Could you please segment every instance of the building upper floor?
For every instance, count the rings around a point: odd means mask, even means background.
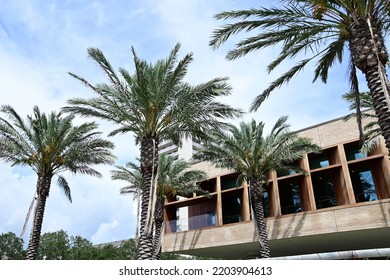
[[[381,218],[383,223],[375,223],[368,228],[388,228],[390,224],[389,216],[390,212],[382,215],[377,205],[388,205],[390,200],[390,163],[387,150],[382,142],[367,155],[360,152],[360,147],[356,122],[352,119],[346,122],[342,119],[337,119],[299,131],[300,136],[308,137],[323,148],[320,154],[306,154],[302,159],[294,163],[306,172],[304,173],[287,172],[283,173],[271,172],[268,176],[268,183],[263,202],[267,219],[268,228],[272,247],[272,240],[282,241],[285,237],[274,233],[293,225],[307,230],[307,232],[300,230],[298,236],[312,236],[334,232],[334,224],[325,222],[323,226],[311,227],[317,219],[321,221],[325,214],[344,213],[344,215],[351,215],[363,206],[374,217]],[[235,225],[237,229],[249,225],[251,220],[251,211],[248,186],[244,184],[240,186],[236,185],[237,174],[231,170],[216,168],[211,164],[206,162],[201,162],[193,165],[194,169],[204,170],[209,174],[209,179],[200,183],[201,187],[209,192],[210,196],[171,197],[165,205],[165,249],[171,248],[171,238],[177,238],[184,235],[188,236],[196,232],[217,229],[220,236],[232,231]],[[241,240],[251,240],[247,245],[253,242],[253,232],[241,230]],[[202,247],[209,248],[206,244],[197,243],[192,245],[193,249]],[[360,230],[358,224],[353,231]],[[361,230],[368,229],[363,224]],[[343,209],[350,209],[346,212],[339,211]],[[227,239],[226,244],[233,242]]]

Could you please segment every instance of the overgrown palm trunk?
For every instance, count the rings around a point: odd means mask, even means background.
[[[44,214],[46,203],[47,198],[49,194],[52,176],[46,175],[38,178],[37,187],[37,200],[34,212],[34,219],[27,251],[27,260],[34,260],[37,258],[37,254],[39,245]]]
[[[354,63],[365,75],[372,97],[373,104],[375,112],[378,117],[378,124],[381,129],[390,156],[390,112],[389,81],[385,70],[385,66],[388,60],[388,55],[385,46],[380,24],[373,18],[363,19],[365,18],[360,18],[355,21],[355,24],[351,26],[351,34],[350,47]]]
[[[264,187],[262,183],[255,180],[250,180],[250,186],[251,206],[253,211],[254,219],[258,236],[258,238],[260,245],[260,258],[270,258],[270,250],[268,242],[267,230],[266,225],[266,221],[264,213],[263,199],[264,193]]]
[[[153,203],[155,180],[157,173],[158,151],[158,142],[152,137],[146,137],[141,140],[141,161],[140,159],[142,178],[142,198],[141,207],[140,230],[140,234],[138,255],[140,260],[153,259],[153,214]]]
[[[154,250],[154,259],[159,260],[161,257],[161,242],[162,234],[164,226],[164,204],[165,200],[162,198],[158,198],[157,200],[154,215],[155,227],[154,246],[153,244]]]

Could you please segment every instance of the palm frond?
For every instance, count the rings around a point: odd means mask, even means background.
[[[57,175],[58,177],[57,183],[63,191],[65,195],[68,199],[72,203],[71,192],[70,186],[69,186],[67,181],[63,176]]]

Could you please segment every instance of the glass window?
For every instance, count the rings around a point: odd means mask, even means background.
[[[241,208],[241,199],[239,193],[235,192],[231,193],[222,195],[222,204],[223,224],[228,224],[232,223],[241,222],[242,221]]]
[[[282,214],[287,214],[301,212],[302,210],[301,205],[300,190],[299,186],[297,182],[279,182],[279,192],[281,208]]]
[[[372,173],[369,167],[362,167],[358,168],[350,168],[350,173],[356,202],[373,201],[378,199],[378,195],[377,195],[375,183],[373,179]]]
[[[310,169],[315,169],[323,167],[329,166],[330,164],[329,158],[327,154],[313,154],[309,155],[309,161]]]
[[[353,160],[354,160],[366,157],[366,155],[360,152],[361,147],[358,142],[354,142],[354,143],[347,144],[344,146],[346,157],[348,161]]]
[[[332,174],[316,174],[312,175],[312,180],[315,199],[317,209],[325,208],[335,206],[337,205],[335,188],[334,185],[333,178]]]
[[[229,174],[231,175],[222,176],[221,179],[221,190],[225,190],[234,188],[238,187],[237,185],[237,181],[238,175],[234,174]]]
[[[266,191],[264,192],[263,201],[263,208],[265,217],[269,217],[270,216],[269,199],[268,192]]]

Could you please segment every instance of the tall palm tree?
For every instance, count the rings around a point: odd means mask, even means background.
[[[143,181],[141,211],[139,255],[139,259],[149,259],[153,258],[152,239],[152,197],[154,197],[154,183],[157,170],[158,156],[158,148],[160,141],[169,139],[180,145],[183,137],[193,135],[201,139],[207,137],[207,131],[227,126],[223,118],[234,118],[240,116],[242,112],[217,101],[216,98],[231,94],[231,88],[227,83],[227,78],[215,78],[209,81],[194,86],[184,81],[187,69],[192,60],[192,53],[188,54],[179,60],[178,55],[181,44],[177,44],[170,53],[168,58],[159,60],[152,64],[139,58],[133,47],[132,50],[135,72],[132,76],[123,68],[119,68],[119,75],[114,71],[111,65],[100,50],[95,48],[88,49],[89,56],[99,65],[108,78],[108,83],[93,85],[83,78],[74,74],[70,74],[95,92],[97,96],[89,99],[75,98],[68,101],[69,106],[65,107],[64,110],[86,116],[91,116],[109,120],[118,127],[109,134],[112,135],[130,132],[134,133],[136,141],[140,146],[140,156],[142,180]]]
[[[268,72],[272,71],[282,62],[287,59],[293,58],[300,54],[306,56],[302,60],[276,80],[253,101],[251,110],[257,110],[261,104],[269,95],[275,89],[286,83],[309,63],[315,61],[316,65],[313,82],[319,78],[324,82],[327,81],[329,69],[337,62],[342,62],[345,50],[349,51],[353,65],[359,69],[365,75],[372,98],[375,111],[387,147],[390,152],[390,100],[389,95],[390,89],[389,80],[386,74],[385,65],[388,60],[388,54],[384,42],[384,36],[390,29],[390,2],[386,0],[281,0],[282,6],[278,7],[222,12],[216,15],[217,19],[225,20],[233,19],[238,21],[215,30],[209,45],[217,48],[232,36],[243,31],[256,30],[258,33],[251,37],[241,40],[227,55],[227,59],[235,59],[254,51],[281,43],[282,48],[277,58],[268,65]]]
[[[33,116],[27,116],[27,121],[23,120],[11,106],[0,106],[0,112],[5,114],[7,118],[0,117],[0,159],[15,165],[28,166],[38,175],[36,187],[36,203],[33,224],[27,251],[27,259],[36,259],[46,203],[50,190],[52,178],[56,175],[58,185],[62,188],[67,198],[71,201],[70,187],[66,179],[59,174],[65,170],[75,174],[84,174],[101,177],[100,173],[90,166],[97,164],[113,164],[114,157],[111,152],[114,146],[111,142],[101,138],[95,122],[89,122],[78,126],[72,125],[73,115],[64,116],[62,112],[58,113],[52,112],[48,115],[41,113],[37,105],[33,109]]]
[[[141,195],[142,181],[142,177],[140,169],[140,166],[130,162],[123,166],[116,166],[116,170],[111,170],[111,180],[122,180],[130,184],[125,186],[120,189],[120,194],[125,195],[129,194],[133,195],[133,200],[137,200],[137,217],[135,234],[135,238],[136,246],[138,246],[139,240],[139,224]]]
[[[237,127],[233,126],[227,131],[215,131],[212,136],[212,141],[208,142],[205,147],[196,157],[213,163],[218,167],[230,168],[236,171],[239,175],[237,181],[237,185],[241,185],[244,181],[248,182],[250,192],[251,206],[260,245],[260,257],[265,258],[270,257],[270,250],[268,244],[266,226],[266,222],[263,210],[263,200],[264,192],[268,183],[267,178],[267,174],[273,170],[279,171],[294,170],[304,172],[292,164],[295,160],[301,159],[304,154],[310,152],[316,152],[320,149],[308,139],[300,137],[294,132],[289,132],[289,126],[286,122],[288,117],[280,117],[273,127],[269,135],[264,135],[264,123],[260,122],[252,121],[248,123],[242,122]]]
[[[161,251],[161,240],[164,222],[164,206],[166,198],[170,196],[186,196],[191,195],[194,193],[207,196],[208,192],[202,190],[198,183],[207,179],[207,175],[204,171],[196,170],[190,170],[191,163],[183,159],[174,160],[174,158],[163,154],[159,157],[157,181],[156,184],[156,196],[157,194],[156,206],[154,212],[155,229],[154,244],[154,259],[160,259]]]

